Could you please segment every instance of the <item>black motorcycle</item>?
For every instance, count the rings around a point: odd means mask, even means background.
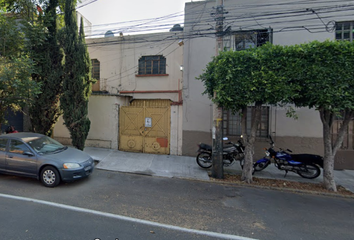
[[[270,141],[271,147],[265,150],[266,156],[258,161],[254,164],[254,172],[263,170],[270,165],[273,159],[275,165],[279,170],[283,170],[286,172],[284,178],[287,174],[289,170],[298,174],[303,178],[312,179],[317,178],[321,172],[320,167],[324,168],[323,167],[323,157],[318,155],[310,154],[291,154],[292,151],[288,149],[284,150],[280,148],[278,152],[274,150],[274,142],[270,135]]]
[[[241,140],[237,140],[239,141],[236,143],[230,142],[232,141],[225,143],[231,146],[227,146],[223,147],[223,165],[227,167],[232,165],[236,161],[240,161],[241,168],[242,166],[243,168],[244,156],[244,150],[245,148]],[[212,165],[212,146],[211,146],[207,144],[202,143],[198,144],[199,149],[198,150],[198,154],[196,158],[196,161],[199,166],[203,168],[210,168]],[[226,138],[222,139],[225,140],[229,140]]]

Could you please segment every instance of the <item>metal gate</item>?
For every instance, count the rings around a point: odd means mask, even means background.
[[[170,100],[136,100],[129,106],[124,106],[120,108],[119,119],[119,150],[124,151],[149,153],[164,154],[170,154],[170,148]]]

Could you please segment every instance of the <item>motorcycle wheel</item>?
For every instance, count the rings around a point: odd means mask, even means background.
[[[196,161],[199,166],[203,168],[210,168],[212,165],[212,157],[210,153],[204,152],[202,152],[198,154],[196,158]]]
[[[301,166],[299,170],[297,170],[297,172],[300,176],[304,178],[311,179],[317,178],[320,174],[321,172],[320,168],[316,165],[310,164],[306,164],[302,166]]]
[[[270,161],[266,161],[268,162],[264,162],[256,163],[254,165],[254,171],[261,171],[265,169],[270,163]]]

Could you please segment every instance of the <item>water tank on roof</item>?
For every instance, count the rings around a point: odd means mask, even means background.
[[[109,30],[109,32],[108,30],[105,34],[105,37],[114,37],[114,33],[113,32]]]
[[[177,31],[183,31],[183,27],[180,26],[180,24],[176,24],[173,26],[174,27],[170,29],[170,32]]]

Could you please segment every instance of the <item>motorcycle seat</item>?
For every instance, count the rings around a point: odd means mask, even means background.
[[[323,157],[319,156],[320,155],[310,154],[291,154],[292,159],[295,161],[305,163],[305,164],[309,164],[313,163],[318,165],[323,168]]]
[[[200,143],[199,147],[202,149],[204,149],[208,151],[212,151],[212,146],[207,144],[201,143]]]

